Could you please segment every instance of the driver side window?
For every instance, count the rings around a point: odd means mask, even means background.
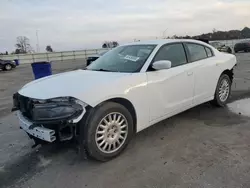
[[[154,59],[154,63],[156,61],[163,60],[167,60],[171,61],[172,65],[171,67],[174,67],[186,64],[187,62],[186,56],[183,45],[180,43],[176,43],[178,44],[172,44],[166,45],[159,49],[159,50]]]

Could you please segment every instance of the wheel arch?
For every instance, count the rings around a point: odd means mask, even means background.
[[[215,94],[217,86],[218,83],[221,76],[225,74],[228,75],[231,81],[231,85],[232,84],[234,76],[233,69],[233,67],[230,71],[230,69],[226,69],[221,73],[217,79],[217,83],[215,88],[214,89],[214,94]]]
[[[232,83],[233,81],[234,76],[233,69],[229,70],[230,69],[227,69],[223,71],[220,76],[224,74],[228,75],[231,81]]]
[[[128,100],[128,99],[120,97],[113,97],[115,98],[111,98],[104,101],[99,104],[102,104],[106,102],[113,102],[118,103],[122,105],[131,113],[133,121],[133,132],[136,133],[137,131],[137,116],[135,108],[131,101]]]

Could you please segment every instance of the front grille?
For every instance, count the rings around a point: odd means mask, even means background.
[[[19,94],[17,97],[18,105],[20,112],[21,110],[22,115],[31,120],[32,120],[32,115],[33,103],[32,99],[29,98],[21,95]]]

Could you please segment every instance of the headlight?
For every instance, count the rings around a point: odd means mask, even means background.
[[[71,97],[59,97],[61,98],[57,98],[46,100],[39,100],[35,101],[35,103],[33,107],[32,118],[35,121],[40,121],[59,120],[66,120],[70,118],[78,117],[83,111],[83,108],[87,105],[81,101]]]

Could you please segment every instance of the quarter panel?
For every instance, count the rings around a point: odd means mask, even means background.
[[[217,52],[214,57],[195,62],[193,64],[197,65],[194,72],[195,76],[195,90],[194,101],[199,104],[203,102],[206,102],[208,98],[213,98],[217,85],[219,78],[223,71],[228,70],[226,69],[230,70],[235,66],[236,62],[236,57],[233,55],[220,52]]]

